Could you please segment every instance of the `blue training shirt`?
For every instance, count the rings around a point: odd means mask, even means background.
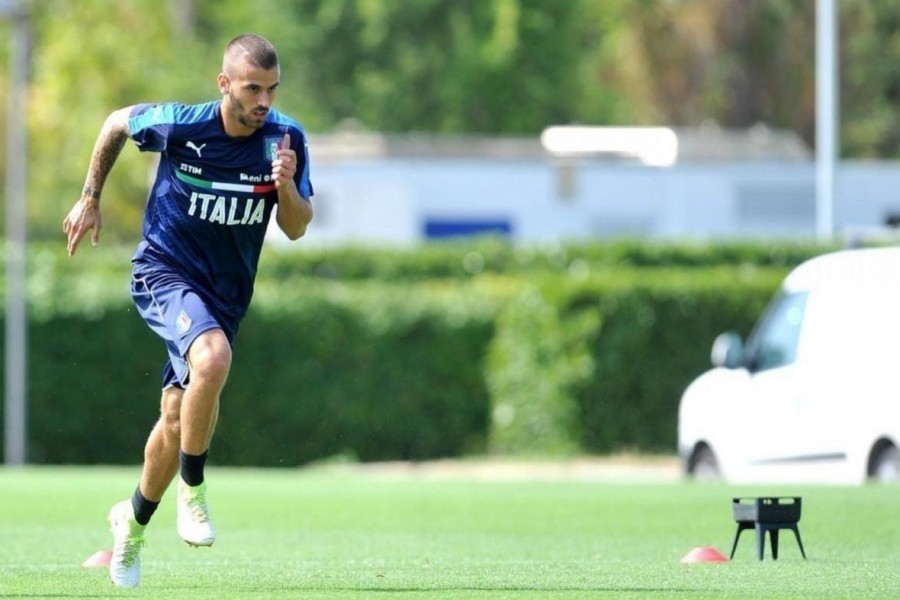
[[[214,307],[229,317],[240,319],[245,314],[251,298],[261,249],[272,211],[278,200],[272,177],[272,160],[286,133],[290,134],[292,147],[297,153],[298,169],[294,179],[301,196],[308,199],[314,194],[309,178],[309,159],[305,132],[299,123],[271,108],[266,123],[248,137],[231,137],[225,132],[220,113],[221,101],[215,101],[199,105],[167,104],[142,104],[134,107],[129,118],[129,134],[140,150],[160,153],[159,168],[144,212],[142,240],[133,257],[134,262],[158,263],[183,274]]]

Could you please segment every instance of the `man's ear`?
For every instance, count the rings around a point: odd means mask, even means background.
[[[217,81],[221,94],[228,94],[230,87],[230,82],[228,78],[223,72],[218,75]]]

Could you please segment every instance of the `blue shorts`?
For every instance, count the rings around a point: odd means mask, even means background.
[[[201,333],[212,329],[221,328],[231,344],[239,324],[214,312],[210,303],[204,301],[197,289],[180,274],[164,266],[135,263],[132,275],[132,296],[139,313],[153,331],[164,340],[168,353],[168,361],[163,369],[162,382],[163,389],[173,386],[183,389],[189,382],[189,366],[186,357],[191,345]]]

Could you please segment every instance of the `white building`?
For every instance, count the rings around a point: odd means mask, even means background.
[[[426,239],[489,231],[508,236],[515,241],[574,240],[621,236],[669,238],[783,237],[813,237],[815,233],[815,165],[810,150],[793,134],[760,128],[743,131],[710,129],[668,131],[678,144],[671,166],[648,166],[632,148],[621,153],[609,150],[574,153],[550,153],[537,138],[501,138],[402,136],[350,133],[309,136],[316,216],[305,240],[318,244],[412,245]],[[893,226],[900,222],[900,162],[844,162],[837,169],[834,213],[835,233],[848,236]]]

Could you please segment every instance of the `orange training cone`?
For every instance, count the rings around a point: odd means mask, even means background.
[[[681,560],[681,564],[700,563],[721,563],[728,562],[728,558],[721,553],[714,547],[696,547],[686,554]]]
[[[111,550],[100,550],[95,553],[84,561],[82,564],[83,567],[90,568],[108,567],[112,554]]]

